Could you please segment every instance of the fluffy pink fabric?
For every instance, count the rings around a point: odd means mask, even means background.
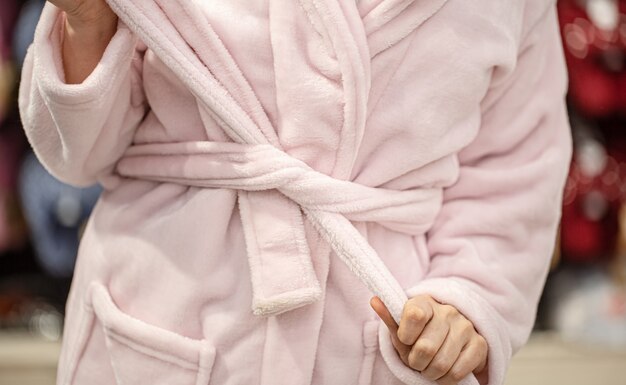
[[[489,343],[489,367],[484,378],[467,377],[462,384],[502,384],[511,355],[526,342],[550,260],[571,148],[564,98],[566,77],[553,3],[536,0],[494,1],[329,0],[259,1],[108,0],[120,17],[119,28],[97,68],[81,85],[65,85],[60,55],[61,17],[53,6],[47,4],[26,62],[20,94],[20,106],[27,136],[42,162],[58,178],[80,186],[99,181],[106,187],[84,234],[69,303],[58,384],[424,384],[432,383],[402,364],[391,345],[389,335],[367,304],[373,292],[382,297],[397,319],[407,298],[425,292],[465,313]]]

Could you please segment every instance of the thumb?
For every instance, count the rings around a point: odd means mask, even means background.
[[[402,361],[408,366],[408,355],[411,349],[411,345],[406,345],[401,342],[398,337],[398,325],[395,321],[385,305],[380,298],[375,296],[370,300],[370,304],[373,309],[385,324],[389,330],[392,343]]]
[[[397,324],[388,310],[386,306],[379,297],[375,296],[370,300],[370,305],[377,314],[386,325],[392,334],[397,334],[398,326]]]

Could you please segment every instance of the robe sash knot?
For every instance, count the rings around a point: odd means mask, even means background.
[[[312,169],[304,162],[271,145],[205,141],[193,142],[142,144],[131,146],[117,165],[117,174],[126,177],[205,188],[236,189],[249,260],[253,292],[252,307],[254,314],[269,316],[285,312],[321,299],[322,291],[314,270],[303,221],[303,213],[330,245],[332,249],[368,287],[383,300],[394,314],[400,314],[406,300],[406,294],[375,252],[351,222],[375,222],[392,230],[412,235],[421,235],[430,228],[438,212],[442,200],[441,188],[420,188],[402,191],[362,185],[354,182],[336,179]]]

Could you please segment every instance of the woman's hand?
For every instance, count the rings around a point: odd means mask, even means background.
[[[405,305],[399,327],[395,322],[385,305],[378,297],[373,297],[370,303],[372,307],[389,328],[393,344],[404,364],[411,368],[420,372],[427,379],[435,381],[441,385],[455,385],[472,372],[478,373],[485,369],[487,363],[488,347],[486,341],[475,329],[472,323],[466,318],[453,306],[440,304],[428,295],[420,295],[410,299]]]
[[[107,4],[105,0],[47,0],[58,8],[66,13],[67,19],[77,23],[88,24],[90,23],[95,24],[103,22],[110,22],[111,19],[116,19],[115,15]]]
[[[71,84],[82,83],[92,72],[100,60],[109,42],[117,30],[117,17],[104,0],[48,0],[65,13],[65,28],[63,48],[63,61],[66,83]]]

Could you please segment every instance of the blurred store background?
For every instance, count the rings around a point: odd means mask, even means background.
[[[552,268],[540,306],[535,331],[528,346],[515,358],[507,384],[563,384],[626,385],[626,0],[558,0],[559,14],[570,79],[569,103],[575,150],[565,194],[562,223]],[[78,189],[62,184],[47,174],[30,151],[21,129],[16,100],[20,69],[44,0],[0,0],[0,384],[52,385],[59,349],[65,298],[68,291],[81,228],[100,192],[100,188]]]

